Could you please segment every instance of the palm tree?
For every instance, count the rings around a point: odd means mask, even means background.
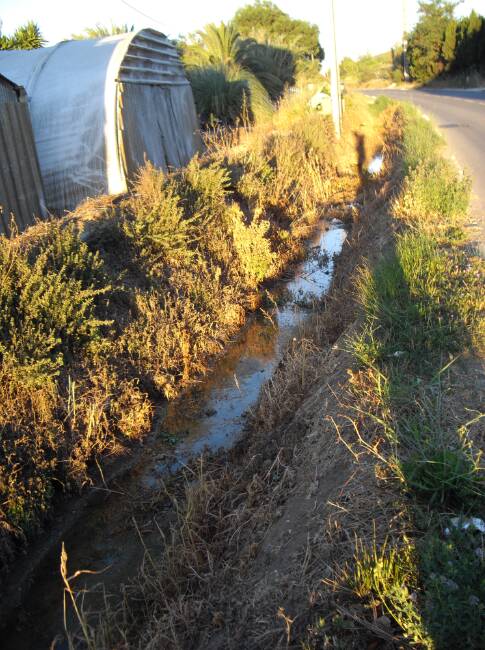
[[[190,37],[189,41],[181,45],[183,60],[193,87],[195,100],[202,119],[206,119],[212,115],[218,119],[231,122],[243,113],[245,105],[249,110],[250,115],[258,120],[273,111],[269,94],[263,84],[245,63],[243,43],[233,25],[221,23],[220,25],[210,24]],[[212,112],[207,116],[208,107],[212,107]]]
[[[295,72],[296,68],[294,55],[285,47],[275,45],[268,42],[260,42],[251,38],[241,42],[242,50],[241,61],[241,65],[250,70],[259,80],[264,85],[273,101],[278,100],[282,95],[286,86],[294,85],[295,81]]]
[[[98,39],[113,35],[117,35],[135,31],[134,30],[134,24],[130,27],[126,24],[117,25],[113,24],[109,27],[99,23],[94,27],[88,27],[84,29],[84,31],[78,34],[72,34],[71,38],[74,40],[81,40]]]
[[[226,66],[233,66],[239,63],[241,54],[240,39],[239,34],[230,23],[228,24],[222,23],[218,26],[213,23],[206,25],[204,29],[196,32],[184,47],[184,62],[189,66],[205,66],[209,65]]]
[[[26,24],[16,29],[12,36],[8,36],[0,35],[0,50],[6,50],[19,49],[26,50],[41,48],[46,42],[41,33],[39,26],[34,21],[28,21]]]
[[[186,71],[190,81],[200,120],[202,124],[210,124],[214,119],[220,122],[234,124],[243,116],[244,108],[247,104],[248,88],[246,82],[241,79],[231,79],[226,69],[210,65],[205,67],[193,66]]]

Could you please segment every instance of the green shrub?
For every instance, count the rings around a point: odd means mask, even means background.
[[[173,284],[174,269],[197,268],[205,260],[217,265],[225,277],[248,288],[255,288],[259,282],[272,274],[274,257],[269,236],[270,223],[256,218],[248,226],[244,222],[244,216],[237,204],[230,200],[229,171],[218,163],[205,164],[196,156],[185,169],[168,176],[148,166],[141,171],[132,196],[127,203],[131,214],[123,221],[123,229],[150,275],[165,276]],[[186,288],[190,292],[190,284],[198,285],[198,280],[193,272],[192,281],[186,273]]]
[[[147,165],[140,172],[131,197],[128,202],[130,213],[122,222],[123,230],[150,274],[154,274],[167,264],[178,264],[190,260],[193,254],[191,246],[195,240],[194,218],[186,218],[180,197],[175,186],[163,172],[155,170],[151,165]]]
[[[448,534],[441,536],[434,531],[425,537],[420,545],[420,569],[425,590],[424,620],[430,635],[433,639],[436,647],[443,650],[459,648],[466,648],[472,650],[482,649],[485,636],[485,565],[483,549],[483,535],[471,525],[464,531],[462,527],[464,520],[459,520],[459,526],[450,525]]]
[[[74,227],[52,222],[47,233],[37,240],[33,239],[23,246],[21,241],[0,238],[0,398],[2,405],[0,415],[0,497],[2,502],[0,525],[13,528],[20,534],[31,531],[48,508],[54,491],[54,478],[69,474],[67,459],[69,455],[66,429],[69,429],[70,443],[75,448],[77,426],[70,419],[70,407],[66,407],[61,393],[66,384],[65,368],[72,367],[77,358],[90,358],[93,362],[106,347],[109,322],[97,317],[109,288],[101,259],[80,240]],[[81,426],[82,417],[80,408],[77,424]]]
[[[136,315],[124,332],[120,344],[122,349],[128,356],[141,375],[150,377],[156,389],[169,399],[173,398],[196,377],[205,372],[207,359],[221,350],[221,343],[243,322],[244,314],[239,302],[241,295],[236,287],[226,286],[222,282],[220,269],[212,267],[201,260],[194,261],[193,267],[173,275],[170,289],[159,291],[154,287],[149,293],[139,291],[136,295]]]
[[[57,376],[65,363],[84,348],[93,350],[102,340],[104,328],[108,323],[99,319],[96,314],[96,303],[109,288],[106,282],[98,255],[90,252],[86,244],[80,241],[72,227],[63,228],[53,223],[51,234],[33,251],[23,251],[10,241],[0,238],[0,356],[3,366],[9,368],[13,375],[21,376],[23,382],[38,386]]]
[[[271,243],[267,237],[270,226],[268,221],[253,219],[250,225],[246,226],[243,222],[241,212],[234,214],[233,231],[234,245],[238,255],[241,266],[249,284],[255,286],[260,282],[271,275],[275,259],[275,255],[271,250]]]
[[[184,208],[189,216],[197,216],[197,224],[202,229],[206,228],[209,224],[223,217],[229,192],[230,179],[229,172],[226,168],[217,162],[206,164],[197,155],[190,162],[179,174],[173,177],[183,201]]]

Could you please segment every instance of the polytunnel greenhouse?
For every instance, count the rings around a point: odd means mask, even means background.
[[[175,47],[163,34],[151,29],[94,40],[78,40],[61,42],[53,47],[27,51],[0,51],[0,72],[25,89],[29,98],[32,123],[47,204],[50,210],[60,211],[74,208],[87,197],[124,192],[139,168],[147,161],[164,170],[186,164],[200,146],[197,118],[191,89]]]

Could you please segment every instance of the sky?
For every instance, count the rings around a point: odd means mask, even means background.
[[[152,27],[171,37],[192,32],[211,22],[228,21],[239,7],[249,4],[249,0],[78,0],[0,0],[0,18],[3,22],[2,33],[9,34],[29,19],[38,23],[45,38],[52,44],[65,39],[89,26],[112,23],[134,25],[136,29]],[[417,0],[335,0],[337,28],[338,58],[349,56],[354,58],[367,53],[376,54],[387,50],[400,41],[403,28],[403,6],[406,7],[407,28],[411,29],[417,18]],[[320,29],[320,40],[329,57],[331,49],[329,30],[330,18],[330,0],[274,0],[279,7],[294,18],[303,19],[318,25]],[[472,9],[485,15],[485,0],[464,0],[456,11],[457,15],[469,14]]]

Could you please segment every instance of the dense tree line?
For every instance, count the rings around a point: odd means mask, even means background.
[[[432,0],[428,2],[423,1],[419,2],[419,20],[409,37],[408,49],[409,69],[411,78],[417,81],[425,83],[445,73],[456,74],[475,72],[485,72],[485,18],[474,11],[467,17],[456,19],[453,13],[458,3],[441,0]]]

